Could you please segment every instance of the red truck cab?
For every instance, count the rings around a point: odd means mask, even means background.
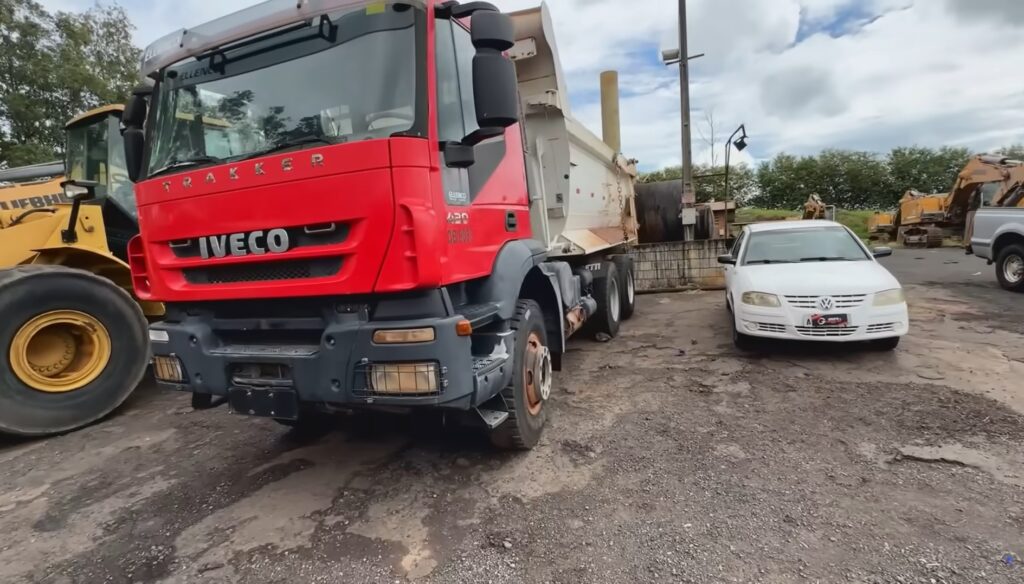
[[[165,302],[168,317],[150,330],[159,382],[192,393],[199,407],[225,398],[236,412],[297,424],[317,411],[369,407],[407,408],[430,407],[474,413],[502,446],[532,448],[544,423],[552,373],[568,335],[598,309],[586,292],[591,279],[568,264],[547,261],[547,246],[533,239],[515,68],[505,53],[514,43],[511,20],[486,2],[325,0],[313,3],[273,0],[156,42],[143,56],[143,71],[154,83],[138,90],[124,113],[126,154],[136,187],[141,235],[129,247],[135,288],[140,298]]]

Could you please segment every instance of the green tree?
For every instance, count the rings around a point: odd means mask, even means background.
[[[916,146],[912,147],[895,148],[891,152],[887,160],[888,171],[891,177],[893,191],[889,206],[894,206],[903,193],[912,189],[927,193],[949,192],[958,175],[970,158],[970,152],[965,148],[944,147],[937,149]]]
[[[722,201],[726,200],[724,166],[694,165],[694,182],[697,202],[707,202],[713,200]],[[729,173],[729,198],[742,203],[755,195],[757,191],[757,182],[755,170],[745,164],[731,165]],[[674,166],[655,171],[641,174],[638,180],[642,183],[650,183],[681,179],[682,173],[680,166]]]
[[[65,123],[69,117],[107,103],[123,102],[138,79],[139,50],[131,44],[132,26],[122,8],[115,6],[97,6],[81,14],[62,12],[50,13],[34,0],[0,0],[0,166],[17,166],[55,159],[63,153]]]
[[[1016,160],[1024,160],[1024,144],[1018,144],[1013,144],[1002,148],[996,151],[997,154]]]

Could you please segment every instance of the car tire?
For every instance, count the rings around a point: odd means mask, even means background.
[[[758,340],[754,337],[741,333],[738,328],[735,318],[733,318],[732,335],[734,346],[741,351],[746,352],[752,352],[758,349]]]
[[[871,345],[875,350],[884,352],[887,351],[892,351],[896,349],[900,343],[901,339],[900,337],[893,337],[889,338],[881,339],[871,341]]]
[[[1009,291],[1016,292],[1024,292],[1024,245],[1018,244],[1012,244],[1001,249],[997,257],[996,264],[996,272],[997,278],[1002,288]]]

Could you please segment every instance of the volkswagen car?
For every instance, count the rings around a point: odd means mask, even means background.
[[[718,257],[725,268],[727,306],[733,315],[733,339],[737,347],[744,350],[754,349],[759,339],[780,339],[835,342],[868,342],[883,350],[894,350],[909,329],[908,310],[904,291],[899,282],[877,259],[893,254],[890,248],[868,248],[849,228],[835,222],[814,220],[762,223],[745,226],[729,254]]]

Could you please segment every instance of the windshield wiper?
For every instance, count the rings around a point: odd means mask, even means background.
[[[819,257],[813,257],[801,258],[799,262],[808,262],[817,261],[821,262],[830,261],[856,261],[850,258],[843,257],[817,256]]]
[[[317,134],[312,134],[285,140],[274,144],[262,150],[258,151],[246,156],[241,160],[247,160],[275,153],[284,150],[309,144],[315,144],[317,143],[329,145],[333,145],[337,143],[325,135]]]
[[[744,263],[747,265],[772,264],[795,263],[790,260],[788,260],[759,259],[761,260],[751,260]]]
[[[185,160],[173,160],[163,167],[149,174],[147,178],[153,178],[165,173],[182,168],[202,165],[207,164],[215,164],[224,162],[224,160],[216,157],[206,156],[198,156]]]

